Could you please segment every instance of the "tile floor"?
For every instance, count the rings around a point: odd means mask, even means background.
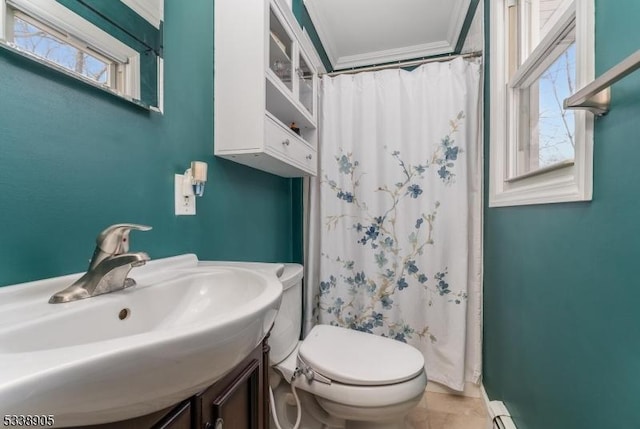
[[[421,402],[409,415],[409,420],[415,429],[489,429],[490,425],[485,407],[482,398],[474,398],[440,393],[426,392]]]

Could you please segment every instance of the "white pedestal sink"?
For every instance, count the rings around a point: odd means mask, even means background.
[[[48,304],[49,297],[78,278],[79,274],[43,280],[0,288],[0,415],[54,415],[56,426],[88,425],[121,420],[143,415],[165,408],[196,393],[215,382],[246,357],[262,340],[272,325],[280,303],[282,287],[277,277],[279,264],[255,264],[256,269],[247,269],[245,265],[199,262],[195,255],[182,255],[154,261],[131,271],[130,275],[139,284],[124,290],[64,304]]]

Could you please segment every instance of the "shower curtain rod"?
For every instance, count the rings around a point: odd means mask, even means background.
[[[417,66],[428,63],[435,62],[444,62],[459,58],[468,58],[481,57],[484,53],[481,51],[468,52],[470,53],[427,58],[419,60],[414,60],[367,67],[348,69],[327,73],[324,73],[331,77],[343,74],[353,74],[361,72],[382,70],[387,69]],[[320,73],[321,77],[324,74]]]

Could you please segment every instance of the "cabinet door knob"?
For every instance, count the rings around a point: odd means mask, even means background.
[[[224,422],[222,418],[218,418],[215,422],[215,424],[214,429],[223,429]]]
[[[312,159],[312,155],[310,154],[306,156],[307,161],[308,160],[311,160]]]
[[[290,143],[289,139],[284,140],[282,143],[282,144],[286,146],[289,146],[290,144]]]

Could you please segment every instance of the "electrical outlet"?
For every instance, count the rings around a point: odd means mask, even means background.
[[[183,183],[184,175],[176,174],[175,177],[175,184],[174,188],[175,196],[175,216],[186,215],[196,215],[196,199],[195,195],[187,196],[183,196]]]

